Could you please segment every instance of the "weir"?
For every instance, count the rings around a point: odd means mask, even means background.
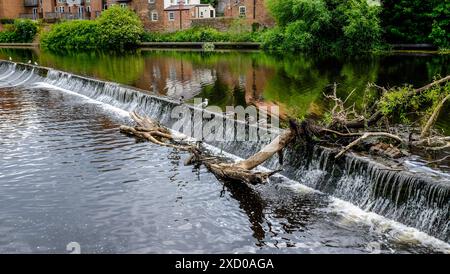
[[[297,144],[288,147],[284,152],[283,175],[315,189],[352,203],[365,210],[374,212],[420,230],[445,241],[450,242],[450,180],[443,176],[407,171],[397,171],[366,157],[349,154],[335,160],[336,153],[333,149],[319,146],[307,147]],[[68,90],[126,111],[131,111],[135,110],[158,121],[166,127],[170,127],[178,120],[171,117],[172,109],[181,104],[171,98],[150,94],[146,91],[118,84],[75,75],[49,68],[38,67],[25,64],[0,61],[0,88],[21,86],[25,87],[32,87],[42,83],[48,86]],[[259,141],[212,141],[207,143],[224,151],[246,159],[259,150],[271,140],[261,140]],[[266,162],[265,167],[272,169],[279,169],[280,165],[276,156]],[[191,112],[204,111],[191,106],[185,105]],[[227,119],[220,114],[210,113],[212,117],[219,116],[226,123]],[[276,134],[281,129],[273,129]]]

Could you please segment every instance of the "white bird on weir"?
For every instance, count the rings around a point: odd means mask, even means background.
[[[12,61],[12,57],[9,57],[9,61]]]
[[[29,59],[28,64],[31,64],[32,61],[30,60]]]
[[[197,106],[201,108],[206,108],[208,105],[208,99],[205,99],[202,103]]]
[[[35,64],[33,65],[38,66],[38,63],[36,62],[33,63]]]

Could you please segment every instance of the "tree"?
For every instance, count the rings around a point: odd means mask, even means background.
[[[144,34],[144,30],[143,25],[139,17],[132,10],[115,5],[103,12],[97,20],[99,33],[98,34],[99,43],[106,49],[125,49],[128,47],[133,47],[139,44],[141,36]]]
[[[267,32],[262,36],[263,44],[266,48],[273,49],[297,51],[328,51],[335,52],[339,51],[354,52],[371,50],[379,43],[381,35],[381,30],[378,17],[379,8],[368,4],[366,0],[350,0],[346,1],[332,0],[268,0],[267,5],[270,11],[280,27]]]
[[[217,4],[218,0],[201,0],[201,4],[209,4],[215,7]]]
[[[444,48],[450,48],[450,1],[442,1],[435,6],[431,14],[433,21],[432,29],[429,37],[435,45]]]
[[[433,19],[431,15],[434,7],[443,0],[429,0],[425,1],[421,0],[382,0],[381,24],[384,29],[386,41],[392,43],[422,43],[431,42],[429,35],[431,32],[433,23]]]

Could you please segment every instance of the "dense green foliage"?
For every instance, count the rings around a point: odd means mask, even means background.
[[[216,6],[218,2],[218,0],[201,0],[201,4],[209,4],[213,6]]]
[[[428,1],[418,0],[382,0],[381,22],[385,32],[385,38],[392,43],[418,43],[429,42],[427,37],[431,30],[432,21],[430,14],[433,8],[433,3],[435,0]]]
[[[414,89],[410,86],[395,88],[384,94],[379,101],[379,108],[383,114],[387,117],[395,118],[396,119],[403,123],[409,123],[411,115],[422,115],[426,117],[430,115],[436,106],[446,96],[450,93],[450,82],[443,86],[436,86],[423,92],[416,94],[414,93]]]
[[[258,34],[254,32],[247,31],[243,32],[235,32],[231,31],[227,32],[222,32],[212,28],[202,28],[192,28],[180,31],[168,33],[164,33],[148,32],[144,34],[142,38],[144,42],[240,42],[253,41],[257,40]]]
[[[438,3],[433,9],[432,13],[433,23],[431,32],[429,37],[434,44],[443,48],[450,49],[450,1],[446,0],[448,1],[443,1]]]
[[[385,39],[391,43],[433,43],[438,46],[445,48],[449,48],[450,35],[449,31],[450,27],[450,1],[434,0],[382,0],[382,8],[381,17],[382,23],[385,33]]]
[[[97,25],[94,21],[80,20],[74,20],[54,25],[50,32],[44,33],[41,37],[41,43],[43,47],[53,50],[87,49],[91,49],[96,48],[97,34]]]
[[[38,28],[37,23],[30,20],[20,19],[16,19],[13,24],[4,26],[5,30],[0,33],[0,43],[31,43],[38,32]]]
[[[278,27],[264,33],[262,37],[263,46],[268,49],[273,50],[306,51],[332,52],[341,51],[353,52],[373,50],[379,44],[381,36],[381,30],[378,17],[379,7],[368,4],[366,0],[351,0],[347,1],[331,0],[268,0],[267,5],[273,16],[278,23]]]
[[[68,21],[57,24],[48,32],[44,33],[41,38],[42,47],[56,51],[76,49],[80,50],[97,49],[122,50],[133,47],[139,44],[141,36],[144,32],[142,24],[137,15],[131,10],[117,6],[112,6],[111,8],[103,12],[101,16],[94,21],[86,21],[80,20]]]
[[[96,21],[98,24],[98,44],[100,44],[102,48],[113,49],[123,49],[127,47],[134,46],[140,42],[140,38],[144,31],[143,25],[140,19],[135,12],[127,8],[122,8],[118,6],[111,6],[108,10],[104,11]]]

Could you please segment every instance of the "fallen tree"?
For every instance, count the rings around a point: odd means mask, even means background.
[[[387,89],[370,83],[368,88],[375,88],[381,91],[381,98],[374,102],[370,112],[364,115],[357,112],[354,105],[346,106],[346,103],[352,92],[343,100],[336,95],[336,83],[331,94],[325,94],[325,97],[334,103],[329,112],[332,121],[327,124],[319,124],[313,125],[317,129],[310,131],[315,133],[315,137],[322,139],[326,138],[328,142],[332,141],[343,145],[342,149],[334,157],[339,158],[351,149],[369,139],[376,139],[381,140],[374,144],[369,144],[367,150],[393,158],[398,158],[403,153],[397,148],[401,146],[423,150],[442,150],[450,147],[450,137],[441,135],[432,130],[435,123],[444,105],[450,98],[450,75],[417,89],[408,87]],[[421,120],[427,120],[422,128],[410,128],[411,132],[406,136],[400,136],[394,132],[378,131],[382,128],[392,129],[388,124],[396,124],[395,119],[402,115],[398,109],[405,111],[408,107],[409,100],[417,109],[410,110]],[[384,144],[384,139],[390,144]]]
[[[130,115],[137,125],[133,127],[121,125],[120,130],[123,133],[134,136],[140,139],[144,139],[158,145],[169,147],[184,151],[188,151],[193,155],[187,160],[186,164],[190,165],[195,164],[204,164],[210,172],[220,179],[228,181],[240,181],[252,184],[257,184],[265,182],[271,176],[281,170],[267,172],[255,171],[253,170],[269,159],[275,154],[280,152],[284,148],[295,138],[296,128],[291,128],[285,131],[257,153],[245,160],[235,163],[230,163],[226,162],[222,159],[206,154],[199,146],[180,141],[179,138],[174,138],[170,131],[155,121],[147,117],[143,117],[134,112],[130,113]]]

